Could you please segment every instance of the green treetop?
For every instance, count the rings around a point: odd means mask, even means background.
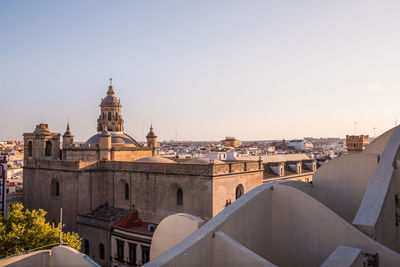
[[[45,215],[48,213],[42,209],[29,211],[30,210],[23,210],[24,208],[22,204],[14,204],[4,218],[0,213],[0,258],[38,248],[44,246],[49,246],[44,249],[49,249],[50,245],[59,243],[60,224],[56,226],[45,221]],[[69,246],[79,251],[81,247],[81,239],[76,232],[62,232],[62,237],[63,245]]]

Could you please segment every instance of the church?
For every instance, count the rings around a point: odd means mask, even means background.
[[[126,264],[144,264],[148,259],[148,253],[151,243],[151,236],[160,221],[170,215],[181,212],[192,214],[208,221],[243,194],[262,184],[263,174],[263,165],[261,160],[228,162],[206,159],[197,159],[179,163],[157,155],[157,137],[152,127],[146,137],[148,143],[140,144],[124,131],[124,122],[122,118],[120,101],[116,96],[111,82],[106,95],[101,101],[96,133],[83,144],[76,144],[69,123],[65,134],[51,132],[47,124],[39,124],[33,132],[24,134],[24,206],[29,209],[42,208],[48,212],[47,219],[58,224],[61,207],[63,211],[63,222],[67,230],[78,232],[83,239],[82,251],[102,266],[119,266]]]

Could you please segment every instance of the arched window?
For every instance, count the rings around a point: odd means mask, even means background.
[[[100,259],[104,260],[105,258],[105,248],[103,244],[101,242],[99,246],[99,251]]]
[[[119,119],[118,118],[118,112],[116,112],[115,116],[115,120]]]
[[[89,255],[89,242],[86,238],[84,244],[84,251],[86,255]]]
[[[32,150],[32,141],[29,141],[28,144],[28,156],[31,157],[32,157],[32,153],[33,155]]]
[[[45,146],[45,156],[47,157],[52,155],[52,142],[50,141],[46,141]]]
[[[177,191],[177,205],[179,206],[183,206],[183,192],[181,188],[180,187]]]
[[[111,112],[108,112],[108,119],[110,122],[111,118]]]
[[[242,184],[239,184],[236,188],[236,199],[240,198],[244,193],[244,188]]]
[[[59,182],[57,181],[55,185],[55,196],[59,196]]]
[[[102,115],[103,121],[105,118],[105,113],[103,111]]]
[[[125,184],[125,200],[129,200],[129,185],[127,184]]]
[[[60,195],[60,192],[59,183],[56,179],[52,179],[51,184],[51,193],[53,197],[56,197]]]

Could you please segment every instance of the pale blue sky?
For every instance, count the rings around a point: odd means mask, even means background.
[[[0,132],[0,139],[22,139],[23,132],[32,132],[36,124],[43,122],[48,123],[52,131],[64,133],[68,116],[76,140],[83,141],[95,133],[100,100],[106,94],[108,79],[112,75],[116,94],[121,100],[126,131],[142,141],[152,120],[160,140],[174,139],[176,129],[180,140],[219,140],[229,135],[245,140],[271,139],[330,136],[341,137],[354,133],[354,122],[357,121],[358,133],[373,134],[373,126],[380,133],[394,126],[396,117],[400,120],[400,1],[168,1],[30,1],[2,0],[0,4],[0,81],[2,125]]]

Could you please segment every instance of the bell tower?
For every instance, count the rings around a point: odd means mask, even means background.
[[[42,124],[37,125],[33,133],[24,133],[24,159],[27,160],[33,159],[38,160],[56,160],[60,158],[60,134],[50,132],[47,124],[40,123]]]
[[[124,132],[123,120],[120,112],[122,105],[120,104],[120,100],[116,97],[114,93],[114,89],[112,85],[112,78],[110,78],[110,84],[108,88],[107,95],[101,101],[100,107],[101,111],[98,120],[97,132],[101,132],[106,130],[112,132]]]

